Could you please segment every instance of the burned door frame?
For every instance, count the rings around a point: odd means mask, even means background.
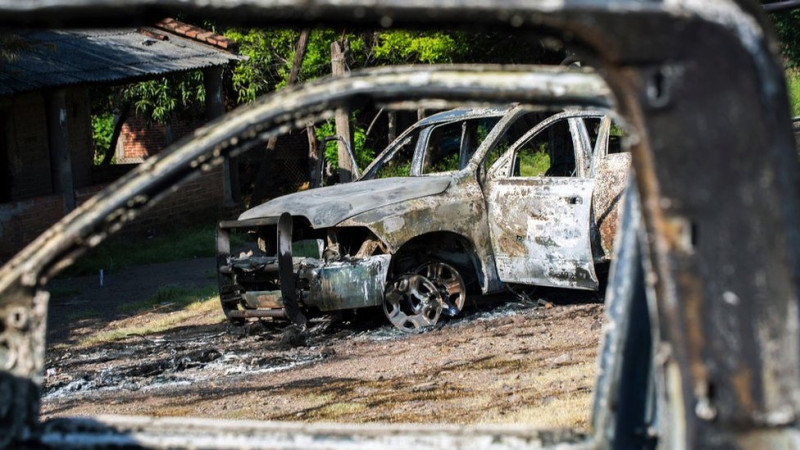
[[[591,226],[591,203],[595,182],[588,176],[586,156],[589,140],[582,118],[602,116],[596,113],[576,112],[567,111],[548,117],[518,139],[489,169],[483,191],[486,201],[491,243],[500,280],[504,282],[579,289],[596,290],[599,285],[592,254],[590,234]],[[565,121],[572,144],[574,167],[572,176],[515,176],[516,157],[521,147]]]
[[[57,446],[120,445],[158,447],[166,441],[187,446],[231,446],[301,448],[317,443],[338,447],[502,448],[557,445],[564,440],[579,448],[753,448],[795,445],[800,439],[796,421],[800,411],[800,372],[798,287],[800,283],[800,181],[783,72],[771,26],[756,3],[743,0],[489,2],[455,1],[440,2],[308,0],[298,1],[208,0],[194,4],[181,0],[129,0],[125,5],[113,0],[56,0],[41,2],[0,1],[0,25],[9,27],[81,25],[147,23],[179,11],[243,25],[307,25],[428,27],[445,25],[555,34],[596,66],[610,83],[618,109],[637,133],[631,142],[638,209],[624,216],[619,262],[612,271],[608,305],[609,317],[596,395],[593,433],[586,441],[573,434],[539,433],[526,429],[432,426],[317,426],[305,424],[221,424],[174,419],[108,418],[38,422],[37,405],[44,353],[44,324],[49,296],[43,286],[51,276],[196,171],[210,169],[262,134],[315,114],[305,103],[275,103],[307,99],[278,94],[200,130],[186,146],[146,164],[85,207],[75,211],[0,269],[0,316],[4,324],[0,349],[1,441]],[[436,74],[416,68],[411,76],[401,70],[393,83],[370,95],[388,100],[387,89],[414,98],[438,98],[446,91],[450,100],[532,101],[542,86],[481,67]],[[324,100],[329,108],[361,103],[369,78],[360,82],[331,82]],[[659,422],[646,422],[649,381],[655,380]],[[321,95],[317,85],[307,85],[301,93]],[[242,117],[261,120],[243,127]],[[270,114],[258,115],[261,106],[272,108]],[[480,79],[469,78],[483,69]]]
[[[513,108],[495,108],[486,113],[478,114],[466,114],[462,116],[455,116],[451,119],[444,119],[438,122],[434,121],[425,123],[421,121],[414,124],[406,130],[383,151],[365,168],[359,180],[374,179],[376,176],[366,177],[372,174],[378,164],[382,166],[393,159],[400,148],[402,142],[414,133],[418,133],[414,146],[410,165],[409,176],[423,176],[422,172],[427,145],[430,136],[435,128],[461,122],[497,117],[499,123]],[[472,157],[466,160],[466,165],[458,170],[466,168]],[[443,114],[448,114],[455,111],[448,111]],[[430,116],[430,120],[436,116]]]

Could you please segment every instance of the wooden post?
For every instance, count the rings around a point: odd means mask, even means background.
[[[45,94],[48,135],[52,184],[54,192],[62,195],[65,213],[73,210],[76,206],[71,159],[68,141],[67,113],[64,89],[56,89]]]
[[[396,139],[397,135],[396,127],[397,123],[397,113],[394,111],[389,111],[388,116],[388,142],[391,143]]]
[[[322,186],[322,180],[323,176],[320,163],[320,159],[322,159],[318,153],[317,142],[314,123],[309,123],[306,128],[308,143],[309,178],[309,188],[314,188]]]
[[[225,114],[223,99],[223,88],[222,84],[223,76],[223,68],[220,66],[206,68],[203,72],[204,86],[206,91],[205,106],[205,115],[207,120],[212,120]],[[225,207],[234,207],[238,205],[240,201],[239,173],[238,158],[226,158],[223,162],[223,199]]]
[[[350,137],[349,110],[339,108],[335,112],[335,117],[336,133],[341,139],[337,141],[338,149],[339,181],[343,183],[352,181],[353,167],[353,163],[350,158],[350,154],[347,149],[347,145],[350,145]],[[345,59],[348,45],[347,40],[343,40],[341,44],[338,42],[331,43],[331,55],[332,75],[337,76],[341,76],[346,74]]]

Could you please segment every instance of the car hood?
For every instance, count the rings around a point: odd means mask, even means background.
[[[444,192],[453,180],[451,176],[390,178],[361,181],[309,190],[286,195],[272,200],[246,211],[239,216],[239,220],[244,220],[271,217],[277,217],[286,211],[294,216],[305,216],[315,228],[331,227],[355,215],[377,208],[400,202]]]

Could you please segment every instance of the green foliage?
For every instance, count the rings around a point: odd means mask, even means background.
[[[91,122],[93,142],[94,151],[93,155],[94,165],[100,165],[104,157],[105,153],[111,144],[111,140],[113,136],[114,122],[113,114],[107,112],[100,114],[91,116]]]
[[[787,67],[794,68],[800,66],[800,10],[792,10],[794,11],[772,14],[770,15],[780,42],[781,50],[785,60]]]
[[[234,67],[232,78],[233,89],[237,94],[239,103],[252,102],[257,97],[275,88],[280,79],[282,68],[286,65],[275,56],[282,54],[287,56],[290,52],[291,44],[288,39],[290,31],[278,31],[254,29],[245,30],[237,29],[230,29],[225,31],[225,36],[239,43],[239,53],[247,57],[247,61],[241,61]]]
[[[355,126],[353,133],[353,149],[359,169],[362,170],[371,163],[375,156],[375,151],[365,146],[366,139],[365,130],[359,126]],[[337,141],[328,141],[325,147],[325,157],[327,162],[331,165],[331,169],[335,171],[339,169],[338,158],[338,145]],[[318,141],[328,136],[332,136],[336,135],[335,125],[332,120],[316,126],[316,134]]]
[[[411,162],[406,160],[407,161],[399,161],[390,160],[382,167],[377,171],[376,178],[404,177],[408,177],[410,174]]]
[[[439,160],[427,173],[440,173],[450,171],[454,171],[458,170],[459,166],[459,153],[452,153]]]
[[[800,116],[800,72],[793,70],[789,70],[786,72],[787,82],[787,88],[792,116]]]
[[[240,29],[232,28],[224,31],[225,36],[238,42],[240,54],[247,56],[248,60],[240,62],[233,68],[232,85],[239,103],[252,102],[259,96],[286,86],[293,61],[299,32],[294,30],[272,29]],[[388,31],[378,33],[344,34],[349,46],[346,65],[351,69],[388,64],[425,63],[445,63],[464,58],[469,52],[468,40],[461,34],[450,33],[395,31]],[[300,82],[327,75],[331,72],[330,49],[331,43],[340,40],[343,36],[339,31],[329,30],[312,30],[298,77]]]
[[[178,112],[182,114],[201,114],[205,106],[205,90],[202,71],[197,70],[153,80],[146,81],[127,86],[123,92],[123,96],[126,101],[131,101],[135,106],[137,112],[143,114],[148,120],[158,123],[166,123],[172,114]]]
[[[234,67],[232,77],[232,86],[240,103],[252,102],[259,96],[286,86],[294,58],[297,43],[300,33],[294,30],[276,29],[240,29],[232,28],[225,31],[225,36],[239,43],[239,53],[248,57],[248,60],[240,62]],[[341,34],[333,30],[315,30],[310,33],[307,47],[298,77],[298,82],[312,79],[329,74],[331,70],[330,51],[330,44],[341,39]],[[351,67],[363,67],[368,56],[365,52],[368,48],[364,36],[348,34],[349,49],[347,65]]]
[[[417,32],[399,30],[382,32],[378,34],[377,44],[373,50],[376,57],[392,64],[409,63],[450,63],[462,56],[468,50],[461,35],[437,32]]]

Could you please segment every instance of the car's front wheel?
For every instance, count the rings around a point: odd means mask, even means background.
[[[444,307],[442,314],[451,317],[458,315],[462,310],[464,306],[466,298],[466,286],[463,278],[453,266],[440,261],[430,261],[420,267],[414,272],[425,277],[435,285],[441,296]]]

